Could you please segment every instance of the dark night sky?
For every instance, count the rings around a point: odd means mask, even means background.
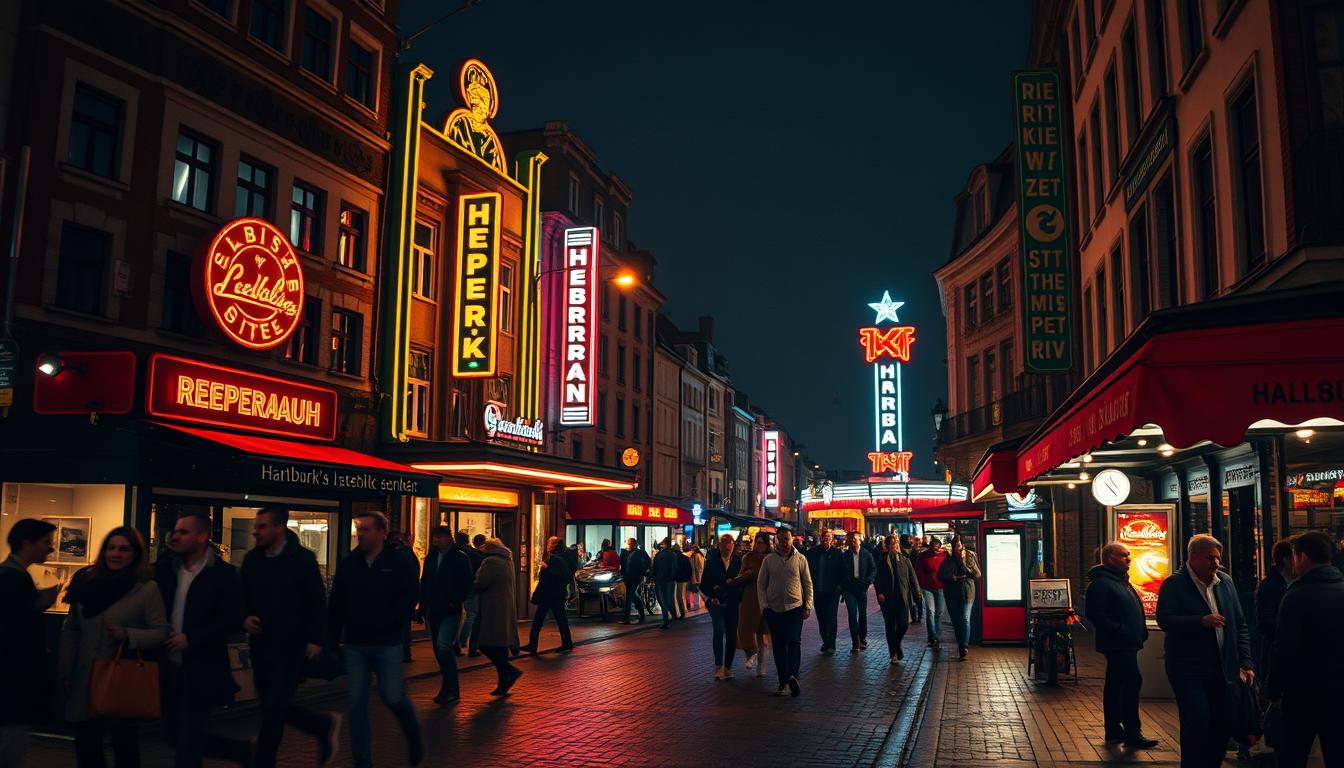
[[[654,2],[650,0],[484,0],[420,37],[406,56],[436,69],[427,94],[427,115],[440,116],[453,106],[457,62],[472,55],[487,62],[500,84],[500,132],[536,127],[546,120],[564,120],[592,147],[603,167],[624,179],[635,192],[628,223],[629,237],[658,258],[656,285],[669,298],[665,310],[684,329],[703,313],[715,316],[716,343],[728,358],[732,378],[828,468],[861,467],[872,444],[872,372],[863,362],[855,328],[874,320],[867,306],[886,289],[905,304],[899,319],[918,328],[905,394],[906,448],[915,451],[914,474],[933,478],[931,405],[946,390],[945,327],[932,271],[948,258],[954,198],[975,164],[992,159],[1010,140],[1010,71],[1025,64],[1030,6],[1026,0],[871,0]],[[402,33],[409,34],[455,5],[458,0],[404,0],[400,14]]]

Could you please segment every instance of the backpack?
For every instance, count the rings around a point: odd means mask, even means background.
[[[692,568],[690,558],[683,554],[678,554],[678,558],[676,562],[675,577],[675,582],[689,582],[692,577]]]

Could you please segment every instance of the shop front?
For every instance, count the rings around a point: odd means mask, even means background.
[[[842,483],[826,482],[809,490],[800,504],[809,529],[817,531],[830,530],[839,538],[854,530],[864,537],[890,534],[917,534],[922,530],[916,519],[918,512],[967,501],[969,491],[967,485],[916,480],[898,481],[883,477],[874,477],[865,481]]]
[[[624,548],[628,539],[635,539],[638,547],[651,554],[655,553],[662,539],[684,536],[685,540],[694,541],[695,522],[692,511],[660,500],[623,495],[619,496],[598,492],[575,492],[566,493],[566,541],[579,543],[589,558],[597,557],[603,541],[610,541],[618,550]]]

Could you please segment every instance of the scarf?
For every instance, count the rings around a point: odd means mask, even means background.
[[[68,591],[67,602],[80,607],[85,618],[94,618],[121,599],[133,589],[138,582],[133,567],[128,567],[118,571],[111,571],[101,576],[94,576],[91,568],[84,568],[76,574]]]

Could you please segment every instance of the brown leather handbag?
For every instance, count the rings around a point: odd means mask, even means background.
[[[91,669],[88,700],[88,713],[91,718],[122,720],[150,720],[159,718],[161,713],[160,703],[159,666],[155,662],[145,661],[137,649],[135,659],[122,659],[126,643],[122,641],[112,659],[94,659]]]

